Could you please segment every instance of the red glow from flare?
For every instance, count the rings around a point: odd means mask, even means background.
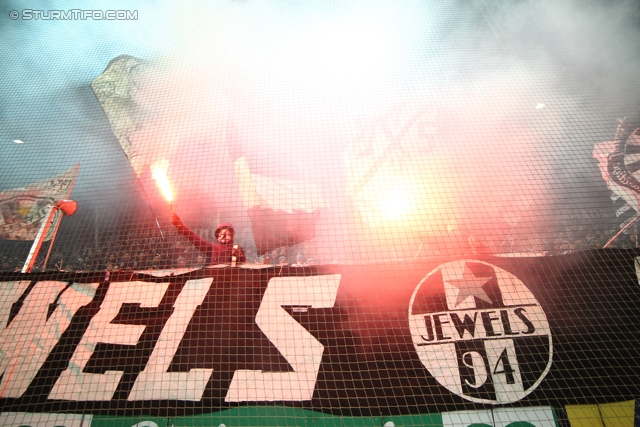
[[[171,203],[173,200],[173,193],[169,181],[167,177],[167,173],[169,162],[163,159],[154,163],[151,167],[152,176],[156,183],[156,184],[161,191],[166,200]]]

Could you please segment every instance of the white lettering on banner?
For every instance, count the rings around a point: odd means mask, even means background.
[[[473,388],[479,388],[485,384],[488,378],[487,372],[485,367],[484,362],[482,355],[475,351],[470,351],[462,354],[462,361],[465,366],[473,371],[473,383],[467,378],[464,379],[465,384]]]
[[[475,410],[452,412],[446,412],[442,414],[442,421],[443,427],[468,427],[472,425],[478,425],[482,424],[494,427],[507,427],[515,423],[529,423],[536,427],[557,427],[557,424],[553,409],[547,405],[542,407],[514,408],[501,408],[490,410]]]
[[[284,310],[282,306],[304,306],[314,308],[330,308],[334,305],[340,281],[340,274],[322,276],[290,277],[272,278],[269,282],[256,316],[256,323],[271,342],[292,366],[295,372],[265,372],[254,370],[239,370],[235,372],[232,381],[225,398],[225,402],[258,401],[303,401],[312,399],[324,349],[323,345]]]
[[[111,324],[119,313],[123,303],[140,303],[141,307],[157,307],[161,301],[170,283],[148,283],[136,281],[133,282],[115,282],[111,284],[99,311],[92,319],[85,333],[77,347],[66,369],[57,380],[49,396],[50,399],[55,399],[81,401],[102,401],[111,399],[122,377],[123,371],[108,371],[103,374],[95,374],[83,372],[98,343],[118,344],[136,346],[146,326],[140,325]]]
[[[416,344],[419,346],[443,344],[449,342],[464,341],[472,339],[484,339],[489,340],[520,336],[548,335],[550,332],[542,308],[537,305],[510,307],[498,309],[468,310],[415,315],[410,320],[420,333],[422,342]]]
[[[4,412],[0,414],[0,425],[7,427],[16,426],[47,427],[57,426],[68,427],[90,427],[93,415],[87,414],[75,414],[53,413],[34,413],[12,412]]]
[[[172,399],[197,401],[201,399],[213,369],[193,369],[188,372],[167,372],[183,336],[196,309],[201,304],[209,290],[213,278],[187,281],[174,305],[174,311],[164,327],[145,368],[138,376],[128,397],[128,401],[143,400],[155,400]]]
[[[516,352],[514,343],[510,340],[501,341],[497,340],[485,342],[485,350],[487,354],[488,362],[491,372],[497,400],[502,401],[506,401],[513,396],[520,395],[525,388],[521,376],[520,368],[517,362]]]
[[[0,397],[19,397],[25,392],[50,353],[70,324],[72,318],[79,308],[90,303],[94,297],[98,284],[74,284],[67,288],[68,284],[64,282],[52,281],[43,281],[37,283],[25,299],[23,306],[11,323],[0,335],[0,371],[3,375],[0,385]],[[58,304],[48,320],[47,316],[50,305],[55,302],[58,297]],[[2,312],[3,318],[8,317],[8,313]]]

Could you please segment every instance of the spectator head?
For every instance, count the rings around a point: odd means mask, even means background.
[[[234,228],[233,228],[232,224],[228,223],[223,223],[218,226],[214,234],[216,239],[220,244],[227,245],[232,245],[234,240],[235,232]]]

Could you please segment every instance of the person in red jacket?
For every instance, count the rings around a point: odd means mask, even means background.
[[[181,219],[173,212],[172,219],[172,224],[176,227],[177,231],[183,235],[194,244],[194,247],[206,255],[206,265],[240,262],[246,262],[246,258],[242,247],[234,244],[235,231],[231,223],[226,223],[220,224],[215,231],[216,243],[209,242],[199,236],[192,230],[182,223]]]

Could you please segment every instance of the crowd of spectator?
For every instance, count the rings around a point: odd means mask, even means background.
[[[100,245],[90,242],[78,248],[65,245],[56,245],[50,255],[45,270],[72,271],[126,271],[157,270],[183,268],[200,268],[205,266],[206,261],[204,255],[200,252],[185,238],[173,230],[165,231],[162,236],[155,227],[146,229],[130,230],[103,236],[101,240],[106,243]],[[240,237],[238,243],[244,247],[248,262],[262,264],[292,264],[301,262],[299,254],[308,252],[303,244],[292,248],[279,248],[267,254],[258,255],[252,240]],[[23,267],[26,254],[17,254],[13,251],[0,249],[0,271],[20,271]],[[34,271],[41,270],[46,254],[46,245],[42,251],[35,265]],[[308,263],[313,261],[306,255],[303,262]]]
[[[182,237],[174,233],[164,233],[164,236],[160,235],[157,230],[147,229],[145,230],[135,230],[115,236],[110,244],[103,245],[98,248],[88,245],[79,250],[68,251],[62,250],[55,251],[47,264],[47,268],[69,271],[94,271],[98,270],[117,271],[122,270],[127,271],[201,267],[205,265],[205,260],[201,253]]]
[[[554,238],[553,247],[544,252],[547,255],[563,255],[583,251],[603,248],[616,234],[620,230],[612,229],[596,229],[589,232],[583,236],[575,237],[568,234],[564,235],[561,232],[558,237]],[[611,248],[629,249],[639,247],[637,233],[634,227],[633,231],[621,234],[607,246]]]
[[[157,229],[147,228],[126,231],[103,237],[105,244],[97,245],[91,242],[78,248],[69,248],[64,245],[56,245],[50,255],[47,265],[47,270],[72,271],[130,271],[204,267],[206,261],[202,253],[183,237],[172,230],[161,235]],[[576,238],[574,232],[556,232],[540,237],[534,247],[518,249],[548,256],[560,255],[601,248],[619,231],[611,228],[586,230]],[[252,239],[240,233],[238,243],[244,247],[248,263],[271,264],[309,265],[315,263],[306,244],[301,244],[294,247],[276,249],[267,254],[257,254]],[[5,251],[0,249],[0,271],[21,271],[26,255]],[[617,248],[639,248],[637,233],[635,227],[628,232],[617,237],[609,246]],[[34,271],[42,268],[45,250],[36,263]],[[502,248],[487,248],[485,253],[509,252]]]
[[[550,256],[565,255],[573,253],[604,248],[632,249],[640,247],[638,240],[637,227],[632,227],[622,233],[617,226],[578,226],[565,229],[558,229],[518,236],[512,239],[511,234],[505,238],[500,238],[492,241],[490,238],[473,235],[469,235],[463,246],[462,253],[466,255],[499,255],[507,253],[532,256]],[[460,250],[456,248],[449,254],[456,255]]]

